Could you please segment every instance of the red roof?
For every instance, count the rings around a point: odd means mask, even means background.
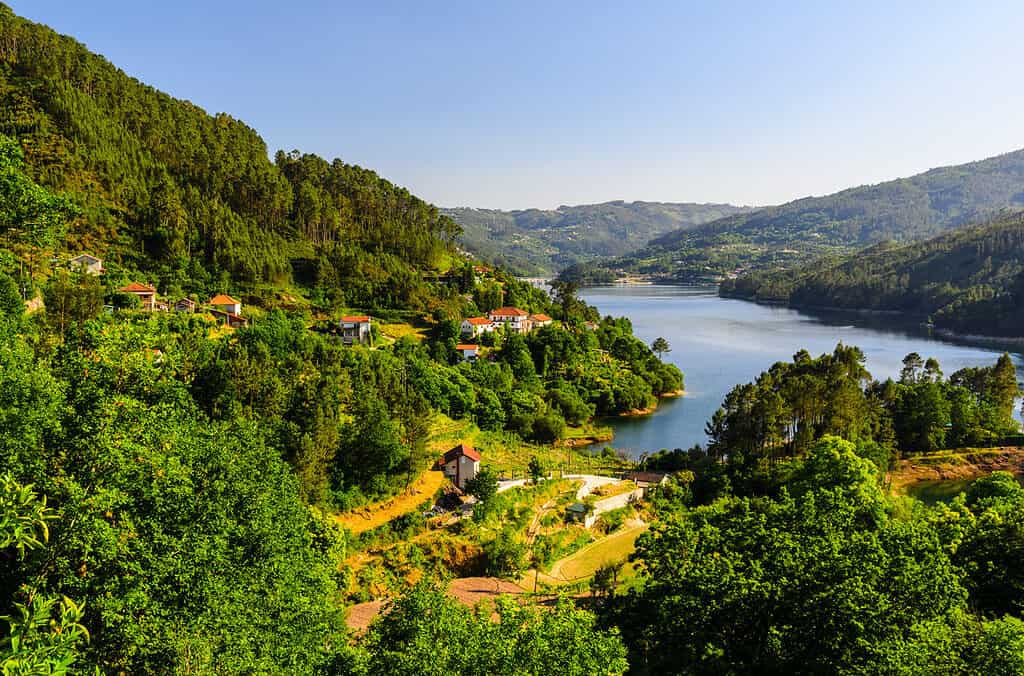
[[[473,448],[465,444],[460,444],[444,454],[443,459],[445,463],[449,462],[459,457],[464,456],[476,461],[481,461],[481,455]]]
[[[472,325],[488,325],[492,323],[488,317],[473,317],[466,320],[468,322]]]
[[[341,317],[341,322],[354,323],[368,323],[370,320],[370,316],[361,315],[359,316],[345,316]]]
[[[133,282],[121,288],[120,291],[128,293],[156,293],[156,289],[153,287],[135,282]]]
[[[531,316],[531,319],[536,321],[545,322],[552,321],[551,317],[543,314],[535,314]]]
[[[480,346],[473,344],[459,344],[455,346],[457,350],[478,350]]]
[[[505,316],[528,316],[528,312],[515,307],[502,307],[488,313],[492,316],[496,315]]]
[[[240,301],[233,298],[227,295],[223,294],[218,294],[212,298],[209,302],[212,305],[231,305],[240,304]]]

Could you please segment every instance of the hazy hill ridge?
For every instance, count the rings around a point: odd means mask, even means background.
[[[530,209],[507,211],[493,209],[451,208],[441,210],[463,227],[462,242],[467,249],[485,258],[528,274],[550,273],[576,263],[615,256],[640,248],[653,238],[678,228],[686,229],[730,215],[752,211],[754,207],[740,207],[729,204],[667,203],[619,200],[597,204],[559,207],[553,210]]]
[[[675,230],[652,241],[648,247],[612,262],[611,266],[681,278],[722,275],[749,268],[770,268],[807,260],[826,253],[842,253],[887,240],[906,242],[924,239],[986,218],[1000,210],[1024,208],[1024,149],[979,161],[934,169],[910,177],[845,190],[825,197],[810,197],[748,213],[733,215],[693,228]]]

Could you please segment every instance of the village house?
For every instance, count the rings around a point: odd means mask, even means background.
[[[485,333],[494,331],[496,327],[488,317],[474,317],[472,318],[464,319],[461,325],[461,333],[465,336],[476,337]]]
[[[455,349],[460,353],[460,357],[462,360],[471,362],[476,361],[479,355],[479,346],[474,344],[458,344]]]
[[[491,311],[487,314],[491,322],[496,325],[506,325],[513,331],[519,333],[527,333],[531,327],[529,315],[526,311],[513,307],[503,307]]]
[[[156,288],[147,285],[134,282],[120,288],[121,292],[127,294],[136,296],[140,302],[141,309],[151,311],[155,309],[156,305]]]
[[[102,264],[102,260],[89,254],[81,254],[69,260],[69,267],[76,268],[88,274],[99,275],[105,271]]]
[[[179,312],[193,313],[196,311],[197,303],[189,298],[182,298],[175,303],[173,307],[174,311]]]
[[[663,472],[641,471],[633,471],[626,474],[624,478],[634,482],[638,488],[642,489],[645,499],[655,489],[668,483],[671,474]]]
[[[343,343],[349,345],[354,343],[365,344],[369,344],[371,337],[371,318],[368,316],[344,316],[340,319],[339,326]]]
[[[530,321],[533,328],[538,328],[552,324],[552,318],[544,314],[537,313],[530,316]]]
[[[444,475],[451,480],[454,485],[461,489],[465,488],[466,482],[476,477],[479,470],[481,455],[473,448],[465,444],[460,444],[445,453],[441,461]]]
[[[209,304],[222,312],[237,315],[241,315],[241,302],[225,294],[219,294],[210,299]]]
[[[566,517],[568,521],[582,523],[584,527],[589,529],[597,521],[597,515],[593,513],[592,507],[582,502],[577,502],[572,504],[567,508]]]
[[[226,325],[232,328],[238,328],[246,326],[248,322],[246,318],[237,314],[217,309],[212,309],[209,314],[213,315],[219,323]]]

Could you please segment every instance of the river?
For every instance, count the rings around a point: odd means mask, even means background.
[[[657,337],[665,337],[672,349],[664,358],[680,367],[685,375],[686,397],[662,400],[654,414],[636,418],[617,418],[606,421],[616,431],[612,446],[634,457],[664,448],[685,448],[707,441],[703,428],[731,388],[750,381],[777,361],[788,361],[802,347],[815,356],[832,351],[838,342],[860,347],[867,357],[867,368],[874,378],[898,377],[904,356],[915,351],[924,358],[936,357],[946,375],[966,366],[990,366],[1005,349],[1011,351],[1020,377],[1024,374],[1024,362],[1014,346],[976,345],[931,337],[926,329],[893,317],[834,312],[811,313],[778,306],[767,306],[740,300],[719,298],[714,287],[647,285],[624,285],[583,289],[579,297],[598,308],[602,315],[624,316],[631,319],[635,335],[649,345]]]

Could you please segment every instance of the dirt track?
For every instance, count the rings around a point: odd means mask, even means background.
[[[462,603],[471,607],[483,600],[496,598],[502,595],[521,595],[527,593],[523,588],[511,582],[492,577],[470,577],[451,580],[448,589],[448,593]],[[348,608],[346,615],[346,625],[358,633],[364,632],[371,623],[386,607],[389,602],[385,600],[378,600],[353,605]]]

